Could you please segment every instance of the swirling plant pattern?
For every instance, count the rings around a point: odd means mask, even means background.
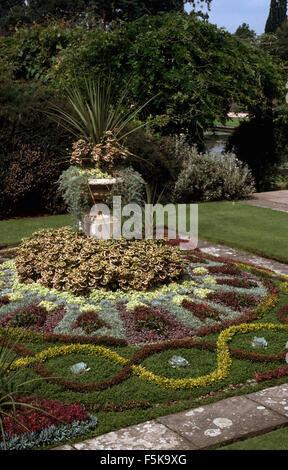
[[[68,292],[59,292],[36,283],[23,285],[19,281],[13,260],[5,261],[0,265],[0,325],[13,341],[19,337],[29,343],[37,342],[60,343],[36,353],[12,344],[21,357],[12,364],[11,371],[29,367],[52,383],[57,383],[66,389],[79,392],[98,391],[105,390],[126,381],[131,375],[162,389],[173,390],[186,390],[214,385],[223,382],[229,375],[234,358],[259,362],[283,362],[285,354],[262,354],[238,350],[229,346],[234,336],[266,330],[276,332],[288,331],[285,306],[280,308],[276,323],[260,320],[278,304],[280,292],[275,282],[284,287],[287,282],[287,278],[251,265],[245,265],[203,254],[197,251],[185,253],[185,277],[178,283],[174,282],[145,292],[131,291],[93,291],[89,297],[76,297]],[[175,378],[157,374],[143,364],[147,358],[161,352],[181,348],[215,353],[215,367],[211,372],[197,377]],[[121,369],[109,379],[97,382],[80,382],[59,377],[45,369],[45,363],[51,359],[73,354],[87,355],[106,359],[118,365]],[[132,357],[128,358],[113,350],[115,346],[120,347],[130,345],[138,347]],[[85,317],[97,322],[95,330],[79,326]],[[204,337],[214,333],[219,334],[216,341],[205,342]],[[38,309],[43,317],[40,328],[34,318]],[[25,317],[25,312],[30,312],[33,305],[34,316]],[[274,376],[286,375],[284,370],[280,373],[275,371]],[[263,375],[258,374],[259,380],[263,380]]]

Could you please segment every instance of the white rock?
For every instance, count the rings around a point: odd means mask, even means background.
[[[205,437],[206,436],[213,437],[215,437],[221,434],[221,430],[219,429],[209,429],[204,432]]]
[[[213,420],[213,423],[217,426],[222,429],[230,427],[234,424],[233,423],[230,419],[224,418],[217,418]]]

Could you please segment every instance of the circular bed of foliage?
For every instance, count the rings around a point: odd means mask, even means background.
[[[73,232],[71,228],[66,227],[58,230],[42,230],[36,233],[31,238],[23,239],[17,251],[16,266],[20,281],[26,283],[38,282],[47,287],[68,291],[76,295],[87,295],[94,289],[102,287],[112,290],[120,289],[125,290],[146,290],[150,287],[180,279],[184,273],[184,267],[179,248],[168,245],[165,240],[96,240],[91,237],[86,236],[84,232]]]
[[[147,246],[164,248],[180,257],[185,266],[184,274],[179,280],[144,290],[110,290],[101,286],[84,296],[76,296],[66,291],[45,287],[38,282],[21,283],[14,259],[0,258],[0,344],[7,345],[16,356],[4,374],[8,381],[15,372],[15,387],[26,381],[25,393],[31,397],[36,394],[49,405],[55,398],[66,404],[81,404],[89,415],[84,421],[68,423],[69,431],[76,426],[77,436],[88,438],[166,414],[196,407],[217,399],[258,390],[287,380],[288,278],[259,267],[202,253],[198,250],[177,252],[160,243],[149,241]],[[9,448],[26,448],[34,446],[53,445],[55,435],[48,426],[40,435],[31,434],[6,436]],[[41,251],[41,237],[36,236],[20,245],[24,255],[24,244],[27,250],[27,264],[38,253],[38,263],[46,262],[46,253]],[[50,231],[50,240],[45,249],[58,260],[63,254],[60,250],[53,254],[52,247],[58,232]],[[73,242],[87,239],[71,232],[70,243],[66,240],[72,258]],[[55,431],[64,441],[71,437],[65,424]],[[188,362],[187,367],[172,366],[173,356],[180,356]],[[71,367],[83,361],[87,367],[81,374],[74,374]],[[35,243],[34,253],[25,244]],[[255,343],[256,338],[266,344]]]

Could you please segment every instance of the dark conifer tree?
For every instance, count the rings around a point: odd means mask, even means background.
[[[265,28],[265,33],[275,33],[277,30],[283,23],[287,18],[287,0],[271,0],[269,16],[268,17]]]
[[[237,28],[235,35],[243,39],[253,39],[256,37],[256,33],[254,30],[250,29],[250,27],[248,24],[244,23]]]

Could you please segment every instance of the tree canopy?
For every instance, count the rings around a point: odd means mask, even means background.
[[[3,33],[7,32],[17,25],[22,24],[30,25],[34,23],[44,23],[52,19],[63,19],[71,21],[77,21],[92,18],[100,20],[106,25],[116,20],[133,21],[145,15],[156,15],[173,11],[183,12],[185,3],[189,3],[193,5],[204,4],[210,6],[211,0],[194,0],[190,1],[186,0],[44,0],[11,0],[1,0],[0,13],[0,26]]]
[[[284,22],[277,30],[276,35],[277,33],[277,39],[276,44],[277,48],[277,52],[280,58],[285,61],[288,61],[288,22]]]
[[[287,18],[287,0],[271,0],[270,7],[269,15],[266,24],[265,29],[265,33],[274,33],[283,23]]]
[[[3,39],[2,53],[13,69],[14,78],[22,80],[33,79],[52,84],[55,89],[62,89],[75,80],[80,81],[86,78],[96,80],[110,76],[113,81],[115,95],[129,84],[130,105],[139,106],[154,96],[145,111],[144,120],[150,115],[161,132],[171,134],[185,132],[197,140],[201,140],[206,129],[213,126],[216,119],[225,122],[232,103],[236,102],[252,113],[271,105],[271,102],[285,92],[285,83],[280,66],[276,66],[271,58],[252,45],[223,30],[190,14],[168,13],[156,16],[145,16],[133,22],[124,23],[108,32],[99,27],[89,29],[82,24],[72,28],[63,23],[46,26],[35,25],[28,29],[20,29],[14,36]]]
[[[242,39],[253,39],[256,37],[256,33],[254,30],[250,29],[250,26],[246,23],[244,22],[243,24],[238,27],[235,33],[235,35]]]

